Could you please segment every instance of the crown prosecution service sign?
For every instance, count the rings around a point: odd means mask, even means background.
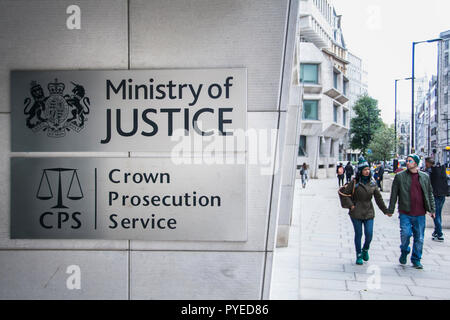
[[[109,239],[154,240],[221,241],[247,241],[246,190],[246,164],[176,165],[166,159],[158,158],[27,158],[12,157],[11,162],[11,239]]]
[[[12,152],[49,152],[82,151],[113,152],[122,151],[169,152],[184,139],[202,139],[202,141],[215,141],[215,151],[240,152],[246,149],[245,143],[235,143],[234,129],[246,130],[247,92],[246,69],[242,68],[226,69],[131,70],[101,71],[11,71],[11,108]]]

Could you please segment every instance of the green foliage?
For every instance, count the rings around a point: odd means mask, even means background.
[[[375,133],[372,140],[369,145],[368,148],[372,150],[372,154],[370,156],[370,161],[385,161],[389,160],[394,156],[395,152],[395,131],[391,126],[390,128],[384,124],[383,123],[381,127]]]
[[[377,100],[372,98],[367,95],[364,95],[358,99],[353,108],[356,115],[351,121],[351,128],[350,130],[351,140],[350,144],[352,149],[360,149],[363,155],[367,157],[367,152],[368,146],[372,139],[374,134],[383,124],[380,115],[380,111]]]

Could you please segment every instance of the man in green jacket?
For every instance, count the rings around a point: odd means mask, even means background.
[[[407,256],[410,252],[410,239],[412,235],[414,240],[411,261],[414,267],[418,269],[424,269],[420,262],[422,255],[425,227],[426,222],[425,217],[427,213],[434,218],[435,210],[435,205],[432,188],[429,177],[426,173],[419,171],[418,167],[420,160],[418,155],[412,154],[407,157],[407,170],[399,173],[395,176],[392,186],[389,206],[388,210],[390,214],[394,213],[396,203],[398,198],[398,207],[400,223],[401,243],[400,248],[402,253],[398,261],[402,264],[406,264]]]

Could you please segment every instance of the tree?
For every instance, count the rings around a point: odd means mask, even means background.
[[[367,157],[367,152],[368,146],[372,139],[375,132],[381,127],[383,123],[380,116],[380,111],[377,100],[372,98],[367,95],[364,95],[358,99],[353,107],[356,115],[351,121],[351,127],[350,131],[351,139],[351,149],[360,149],[363,155]]]
[[[389,128],[386,124],[382,124],[382,126],[377,130],[373,136],[373,138],[368,147],[373,153],[368,157],[373,161],[385,161],[390,159],[394,156],[395,152],[395,132],[393,128]]]

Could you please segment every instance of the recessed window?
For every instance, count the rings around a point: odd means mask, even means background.
[[[299,148],[299,152],[298,155],[301,156],[307,156],[306,149],[306,136],[302,136],[304,135],[300,136]]]
[[[305,83],[318,84],[318,73],[319,65],[317,64],[301,64],[300,71],[300,81],[301,83]]]
[[[318,139],[320,140],[319,145],[319,154],[321,157],[325,157],[326,155],[325,146],[325,142],[323,138],[321,137]]]
[[[348,112],[347,110],[343,110],[343,125],[346,126],[347,126],[347,116]]]
[[[336,106],[334,106],[333,111],[333,121],[337,123],[338,121],[338,107]]]
[[[302,119],[307,120],[318,120],[318,100],[304,100],[303,102],[303,106]]]
[[[346,97],[347,94],[348,88],[348,83],[349,83],[348,81],[344,81],[343,84],[343,93]]]
[[[335,72],[333,74],[333,80],[334,88],[338,90],[339,74]]]

